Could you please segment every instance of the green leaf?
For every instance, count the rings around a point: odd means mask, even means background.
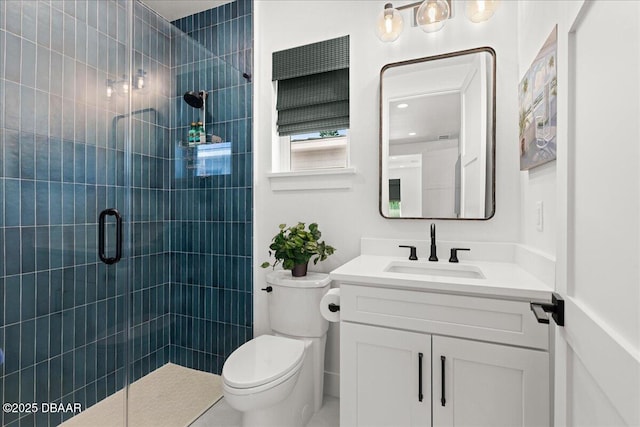
[[[263,262],[261,265],[262,268],[266,268],[270,266],[271,264],[268,262]]]
[[[315,265],[319,261],[323,261],[334,252],[334,248],[328,245],[323,241],[319,241],[321,234],[317,224],[312,222],[306,230],[304,222],[298,222],[297,224],[287,228],[286,224],[279,224],[279,231],[273,238],[269,247],[269,257],[273,256],[275,259],[274,263],[265,262],[261,265],[264,269],[270,265],[274,267],[281,263],[284,269],[292,269],[295,264],[307,264],[312,258]]]

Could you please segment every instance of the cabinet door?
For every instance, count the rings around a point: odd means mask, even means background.
[[[431,349],[431,335],[421,334],[341,322],[341,396],[340,423],[341,427],[356,426],[427,426],[431,424],[431,365],[430,361]]]
[[[433,372],[433,426],[485,426],[489,427],[546,426],[550,425],[549,353],[540,351],[437,336],[433,336],[432,366]]]

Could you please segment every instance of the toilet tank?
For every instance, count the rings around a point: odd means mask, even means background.
[[[296,337],[320,337],[326,334],[328,327],[328,321],[321,316],[319,305],[322,298],[329,289],[330,281],[328,274],[322,273],[309,272],[303,277],[292,277],[290,270],[276,270],[267,274],[267,284],[272,287],[272,291],[268,295],[269,312],[271,329],[275,332]]]

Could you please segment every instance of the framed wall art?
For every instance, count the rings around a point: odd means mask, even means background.
[[[520,170],[528,170],[556,159],[557,90],[557,69],[556,65],[557,53],[557,25],[547,39],[530,67],[519,84],[519,133],[520,155]]]

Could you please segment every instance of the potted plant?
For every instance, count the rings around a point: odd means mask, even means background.
[[[297,225],[287,228],[286,224],[279,224],[280,231],[273,237],[272,242],[269,247],[269,256],[274,256],[276,260],[272,263],[266,261],[260,267],[265,268],[271,266],[274,268],[281,262],[285,270],[291,270],[294,277],[301,277],[306,275],[307,271],[307,265],[310,259],[314,257],[313,261],[314,265],[319,261],[324,261],[328,256],[333,254],[336,249],[328,245],[323,241],[319,241],[321,234],[316,223],[309,224],[308,231],[305,227],[305,223],[299,222]]]

